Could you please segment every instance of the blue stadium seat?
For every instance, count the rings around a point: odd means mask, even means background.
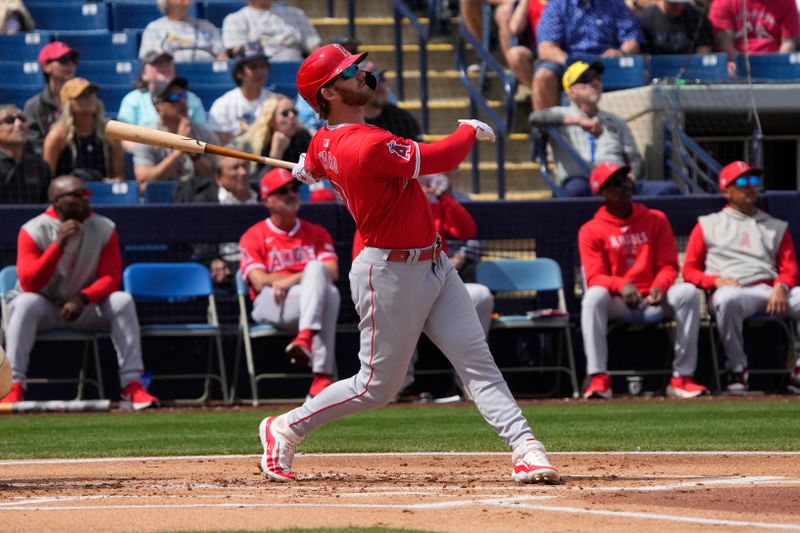
[[[44,84],[44,77],[38,62],[34,60],[22,62],[10,61],[0,61],[0,78],[3,86],[28,87],[34,87],[39,91]]]
[[[38,28],[48,30],[94,30],[107,29],[109,25],[108,7],[103,3],[54,2],[49,4],[39,3],[27,6]]]
[[[5,104],[8,103],[16,105],[19,109],[23,109],[26,101],[42,90],[42,86],[0,86],[0,102]]]
[[[86,182],[85,185],[93,193],[92,200],[92,205],[137,205],[139,202],[139,188],[136,180],[127,180],[119,183],[97,182]]]
[[[131,85],[101,85],[97,95],[100,98],[104,105],[106,112],[116,114],[118,111],[122,98],[132,90]]]
[[[764,82],[777,81],[789,81],[800,80],[800,52],[794,52],[785,54],[773,54],[751,55],[749,58],[751,69],[751,74],[754,81]],[[737,76],[745,79],[747,74],[744,56],[740,55],[736,59],[737,71]]]
[[[243,2],[236,0],[210,0],[205,2],[204,3],[204,17],[217,27],[221,28],[225,17],[229,14],[239,10],[244,7]]]
[[[155,0],[117,0],[110,3],[111,11],[111,23],[110,28],[114,31],[119,31],[127,29],[144,29],[151,22],[163,16],[158,9]],[[196,17],[199,15],[196,3],[192,3],[189,10],[189,15]]]
[[[630,56],[610,58],[603,58],[599,56],[588,56],[578,55],[569,57],[567,65],[579,60],[589,63],[596,62],[602,63],[605,68],[603,76],[603,90],[610,91],[631,88],[640,87],[645,84],[645,77],[644,60],[643,56]]]
[[[193,84],[190,80],[189,90],[197,95],[202,101],[206,109],[209,110],[216,99],[223,95],[223,94],[236,86],[231,82],[224,84],[202,85]]]
[[[37,32],[20,33],[13,35],[0,35],[0,57],[5,59],[12,58],[18,61],[37,61],[39,52],[43,46],[52,40],[52,35],[48,32],[35,31]]]
[[[173,180],[167,181],[154,181],[147,184],[144,193],[144,203],[174,203],[173,192],[177,184],[177,182]]]
[[[233,67],[235,63],[232,61],[215,61],[211,62],[176,63],[176,71],[178,75],[186,78],[189,82],[192,89],[197,85],[227,85],[229,90],[235,85],[232,76]]]
[[[268,83],[267,88],[273,92],[282,94],[287,96],[292,99],[296,99],[298,93],[295,83],[275,83],[277,84]]]
[[[102,88],[107,85],[120,86],[131,88],[139,73],[139,63],[136,59],[131,61],[81,61],[79,65],[79,75],[97,84]]]
[[[268,88],[273,91],[284,94],[294,99],[297,95],[296,78],[301,62],[297,61],[287,61],[285,62],[275,62],[270,64],[269,76],[267,83]]]
[[[54,39],[65,42],[80,53],[81,68],[84,61],[111,60],[123,61],[128,60],[134,60],[138,59],[139,41],[139,33],[135,31],[113,32],[106,30],[96,30],[84,32],[59,32],[54,35]]]
[[[664,78],[674,78],[679,77],[686,80],[697,80],[709,82],[728,82],[727,59],[725,54],[720,54],[684,55],[655,55],[649,57],[649,79]]]

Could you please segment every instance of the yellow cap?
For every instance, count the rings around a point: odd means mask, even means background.
[[[562,86],[564,91],[568,91],[586,71],[590,69],[594,70],[600,74],[602,74],[604,70],[602,63],[596,62],[589,64],[582,61],[576,61],[569,66],[565,71],[562,77]]]
[[[61,105],[65,105],[68,100],[76,98],[82,94],[86,89],[91,88],[97,91],[99,87],[98,85],[91,82],[84,78],[73,78],[64,83],[59,94]]]

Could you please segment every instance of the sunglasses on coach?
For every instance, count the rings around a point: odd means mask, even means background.
[[[53,198],[53,203],[54,203],[61,199],[68,197],[73,197],[87,200],[91,198],[93,194],[92,190],[87,188],[81,188],[65,192],[58,195]]]
[[[732,184],[740,188],[745,187],[749,185],[755,187],[760,187],[762,184],[762,180],[760,176],[754,175],[748,176],[741,176],[736,179]]]
[[[163,101],[175,104],[187,98],[188,94],[187,90],[179,93],[169,93],[163,97]]]

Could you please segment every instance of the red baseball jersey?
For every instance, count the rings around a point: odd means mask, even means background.
[[[331,236],[323,227],[298,218],[293,228],[287,232],[276,226],[269,218],[250,227],[240,238],[240,268],[243,279],[247,280],[248,275],[252,270],[259,269],[271,273],[293,273],[302,271],[310,260],[330,261],[338,261]],[[251,298],[256,297],[251,288]]]
[[[345,205],[351,214],[366,246],[382,248],[423,248],[431,245],[435,241],[436,228],[426,195],[416,180],[420,171],[419,145],[414,141],[395,136],[379,127],[361,124],[341,124],[333,126],[327,125],[319,129],[312,140],[306,158],[306,165],[314,175],[326,175],[339,193]]]

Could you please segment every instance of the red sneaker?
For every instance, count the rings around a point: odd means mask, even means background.
[[[288,344],[285,351],[294,365],[305,368],[309,368],[312,356],[312,346],[313,336],[309,335],[305,332],[301,332]]]
[[[330,375],[324,374],[315,374],[313,379],[308,393],[308,397],[312,398],[319,394],[323,390],[335,382]]]
[[[130,402],[133,409],[136,410],[140,410],[152,407],[157,407],[159,404],[159,400],[155,397],[146,391],[138,380],[135,380],[128,383],[128,385],[121,391],[121,402]]]
[[[24,398],[24,390],[23,386],[21,382],[12,382],[12,388],[8,395],[1,399],[0,403],[12,403],[22,401]]]
[[[687,399],[709,394],[708,388],[698,383],[690,376],[679,376],[671,378],[670,383],[666,389],[666,395],[669,397]]]
[[[613,395],[611,387],[611,379],[609,375],[605,373],[598,373],[591,376],[590,382],[583,395],[584,399],[610,399]]]

